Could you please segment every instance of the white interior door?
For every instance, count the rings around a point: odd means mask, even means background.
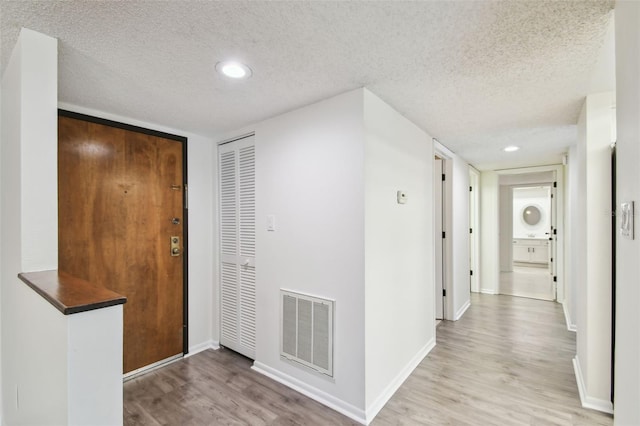
[[[255,157],[254,136],[245,138],[224,144],[219,146],[219,238],[220,260],[220,298],[221,328],[220,341],[222,345],[253,359],[255,355],[255,320],[256,316],[255,287]]]
[[[558,224],[557,217],[557,184],[555,181],[550,188],[550,225],[551,223],[548,250],[550,279],[552,283],[553,300],[557,300],[557,281],[556,283],[558,258],[557,255],[557,228]]]
[[[479,292],[479,263],[478,259],[479,249],[479,242],[477,237],[479,230],[479,211],[478,180],[478,176],[477,172],[470,170],[470,197],[469,201],[470,211],[470,245],[469,249],[470,257],[470,288],[472,292]]]
[[[443,252],[444,247],[442,235],[444,228],[444,221],[443,210],[444,206],[443,197],[443,182],[442,178],[443,170],[443,160],[436,157],[434,161],[434,237],[435,245],[434,249],[435,279],[435,311],[436,319],[444,319],[444,299],[443,295],[444,285],[444,270],[443,263],[444,259]]]
[[[469,291],[475,291],[474,278],[473,274],[478,271],[475,271],[476,257],[476,234],[478,231],[475,226],[476,208],[476,204],[475,195],[473,191],[474,186],[473,177],[474,177],[470,172],[469,177],[469,248]]]

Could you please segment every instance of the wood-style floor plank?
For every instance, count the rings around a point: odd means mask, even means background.
[[[471,306],[462,319],[456,322],[444,321],[437,329],[437,345],[416,369],[378,415],[372,424],[376,426],[410,424],[443,425],[613,425],[612,416],[581,407],[572,364],[575,353],[575,333],[567,331],[561,305],[553,302],[508,296],[497,296],[472,294]]]
[[[575,353],[575,335],[566,329],[561,305],[552,302],[507,296],[494,296],[473,294],[471,307],[459,322],[443,321],[437,330],[437,345],[416,369],[374,420],[373,426],[409,425],[612,425],[612,416],[581,408],[571,361]],[[124,383],[124,425],[356,425],[353,421],[286,387],[250,369],[251,361],[229,350],[208,350]]]
[[[171,364],[124,383],[124,425],[299,425],[306,424],[329,425],[357,425],[352,420],[250,369],[252,361],[231,351],[222,349],[217,351],[209,350]]]

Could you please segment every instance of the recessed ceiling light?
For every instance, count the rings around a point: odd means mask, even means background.
[[[252,72],[250,68],[244,64],[238,62],[228,61],[218,62],[215,67],[218,73],[233,79],[246,79],[252,76]]]
[[[514,152],[520,149],[518,146],[508,146],[504,148],[505,153],[506,152]]]

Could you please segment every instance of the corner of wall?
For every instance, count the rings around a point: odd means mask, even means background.
[[[589,396],[587,392],[583,372],[577,354],[573,360],[574,371],[582,407],[600,411],[606,413],[613,414],[613,404],[609,401],[596,398]]]
[[[482,171],[480,181],[481,195],[480,206],[480,225],[481,229],[480,262],[481,267],[480,280],[480,285],[481,293],[490,294],[497,294],[499,291],[498,287],[499,279],[499,263],[495,260],[499,259],[499,223],[498,219],[499,199],[499,195],[498,174],[493,171]]]
[[[398,373],[389,383],[387,386],[366,409],[365,416],[365,424],[372,422],[377,415],[411,374],[420,364],[436,345],[435,335]]]
[[[433,274],[433,158],[429,136],[408,119],[371,93],[365,92],[364,117],[365,129],[364,138],[365,158],[364,162],[365,276],[365,406],[367,410],[367,420],[371,419],[402,383],[424,356],[435,336],[435,324]],[[398,202],[396,194],[400,190],[408,194],[406,203]],[[381,351],[381,344],[394,349]]]
[[[47,361],[47,353],[37,349],[31,352],[30,347],[42,348],[42,341],[31,347],[43,331],[36,327],[31,316],[26,322],[23,314],[36,315],[29,311],[33,297],[30,291],[17,278],[18,272],[57,268],[57,110],[57,39],[23,28],[2,78],[2,177],[1,181],[2,203],[1,227],[2,237],[1,279],[2,351],[2,418],[5,423],[21,423],[29,415],[32,422],[63,420],[66,406],[59,405],[43,415],[50,408],[41,403],[40,407],[28,405],[39,398],[38,393],[60,388],[52,385],[64,371],[42,373],[31,367]],[[18,411],[13,396],[20,385],[23,390],[23,411]],[[48,399],[54,403],[67,398],[66,393]]]
[[[577,328],[576,324],[572,322],[570,315],[567,308],[567,304],[562,302],[564,317],[565,315],[565,319],[568,331],[576,332]]]
[[[471,304],[470,300],[467,300],[456,312],[454,317],[454,321],[461,319],[464,314],[468,309],[471,305]]]
[[[276,218],[277,230],[268,232],[265,226],[256,226],[256,301],[256,338],[255,369],[328,405],[341,408],[362,420],[364,413],[365,341],[364,284],[364,149],[363,98],[361,88],[274,117],[252,126],[255,133],[256,224],[263,223],[268,215]],[[334,300],[336,304],[334,315],[334,359],[340,359],[334,366],[333,379],[326,379],[280,358],[280,291],[284,289]]]
[[[344,401],[329,393],[315,387],[304,381],[294,377],[260,362],[256,360],[251,368],[255,371],[280,383],[312,399],[362,424],[368,424],[364,410]]]

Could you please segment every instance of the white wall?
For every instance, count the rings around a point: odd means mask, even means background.
[[[571,331],[576,331],[577,327],[576,310],[577,298],[576,263],[573,255],[578,246],[574,247],[577,242],[576,236],[582,234],[577,228],[578,222],[576,214],[578,199],[577,200],[578,186],[580,182],[578,175],[579,165],[577,159],[577,145],[571,146],[567,155],[567,165],[565,169],[565,191],[566,195],[564,204],[565,220],[566,224],[565,231],[565,298],[563,305],[567,327]]]
[[[256,356],[254,368],[299,389],[357,419],[364,419],[365,390],[364,231],[364,155],[363,90],[356,90],[282,115],[255,125],[256,163],[256,306]],[[280,309],[279,292],[281,288],[335,300],[334,339],[334,379],[327,378],[280,358],[279,313]],[[274,215],[276,219],[276,232],[266,232],[266,215]]]
[[[1,271],[2,267],[2,263],[0,260],[0,426],[2,426],[3,422],[2,393],[2,342],[1,336],[2,325],[1,304],[2,298],[2,279],[3,279]],[[3,92],[0,78],[0,144],[4,137],[2,131],[2,109],[3,99],[2,94]],[[2,151],[0,148],[0,177],[2,177]],[[0,221],[0,241],[3,241],[2,223],[1,218]],[[3,201],[3,197],[0,197],[0,218],[2,215]],[[0,259],[2,259],[2,244],[0,244]],[[2,190],[2,188],[0,184],[0,194]]]
[[[367,421],[372,419],[416,366],[435,345],[435,327],[433,265],[433,201],[432,144],[429,136],[366,89],[364,95],[365,155],[365,359]],[[397,204],[396,193],[399,189],[405,191],[408,197],[407,204]]]
[[[513,230],[513,238],[535,238],[548,240],[551,223],[550,220],[551,211],[550,194],[551,196],[550,187],[527,187],[523,188],[514,188],[513,193],[513,206],[512,210]],[[540,210],[541,214],[540,220],[536,225],[531,225],[525,222],[523,216],[524,209],[530,205],[535,206]]]
[[[499,190],[499,241],[500,263],[500,272],[507,272],[513,270],[513,230],[514,226],[513,221],[513,196],[512,187],[504,185],[500,185]]]
[[[218,265],[215,258],[217,235],[217,229],[214,225],[214,201],[217,195],[214,178],[217,174],[217,162],[211,160],[216,150],[215,144],[211,139],[200,136],[182,133],[188,137],[188,154],[189,236],[188,270],[189,274],[189,349],[192,354],[209,346],[217,347],[219,340],[218,316],[214,314],[214,306],[218,305],[217,294],[214,290],[214,286]]]
[[[12,424],[22,421],[44,424],[66,420],[66,409],[61,410],[59,404],[67,397],[55,394],[60,382],[65,383],[66,372],[42,368],[49,365],[48,350],[42,350],[42,344],[51,343],[54,347],[65,342],[39,342],[38,347],[33,343],[40,338],[47,340],[47,327],[56,327],[61,324],[49,317],[50,322],[40,328],[39,315],[47,315],[44,310],[36,312],[33,307],[41,301],[16,277],[19,272],[57,268],[57,116],[56,112],[57,92],[57,40],[25,29],[21,34],[2,79],[2,172],[1,187],[3,206],[1,222],[2,234],[1,284],[2,288],[2,387],[4,423]]]
[[[434,151],[445,160],[446,176],[444,194],[445,201],[444,226],[446,234],[445,243],[445,284],[448,295],[445,299],[445,318],[449,320],[459,320],[470,305],[470,279],[469,244],[469,164],[460,157],[438,142],[434,140]]]
[[[616,190],[618,209],[621,202],[634,201],[637,212],[640,207],[640,148],[640,47],[640,3],[626,0],[617,0],[616,5],[616,26],[617,136],[617,186]],[[637,282],[640,275],[640,233],[637,229],[640,225],[636,219],[635,240],[617,238],[616,290],[616,344],[615,367],[615,413],[614,420],[617,425],[640,425],[640,351],[640,287]]]
[[[67,392],[69,381],[67,318],[25,284],[19,281],[11,284],[16,288],[5,292],[5,300],[15,305],[13,309],[3,308],[4,321],[21,325],[14,328],[13,333],[20,336],[12,336],[8,330],[3,337],[3,345],[5,352],[3,356],[3,398],[4,424],[62,425],[67,424],[69,396]]]
[[[586,201],[586,164],[587,160],[586,149],[586,108],[582,108],[577,127],[578,134],[576,148],[576,171],[575,175],[577,179],[574,210],[571,218],[572,228],[572,246],[574,250],[571,256],[574,280],[572,288],[576,293],[576,303],[575,307],[576,327],[586,327],[587,321],[587,294],[585,290],[587,280],[585,263],[587,255],[587,240],[585,231],[587,224],[585,211],[587,206]],[[588,352],[585,338],[576,339],[576,354],[583,354],[583,362],[587,362]]]
[[[123,364],[123,304],[65,316],[67,343],[63,348],[68,368],[68,382],[67,414],[68,425],[83,426],[81,425],[108,426],[122,424],[123,416],[123,388],[122,384]],[[51,333],[50,339],[58,339],[61,334]],[[42,350],[42,342],[38,342],[34,350]],[[48,368],[57,368],[54,364]],[[63,316],[56,312],[58,318]],[[44,399],[51,397],[45,394]],[[35,401],[40,404],[42,399]]]
[[[574,288],[577,292],[577,350],[575,365],[577,378],[583,405],[604,411],[612,411],[610,399],[611,376],[611,306],[612,276],[611,241],[611,156],[610,148],[613,123],[611,117],[615,100],[613,92],[588,95],[578,124],[580,128],[577,149],[578,160],[585,168],[580,168],[578,178],[585,183],[578,186],[578,205],[585,208],[573,210],[574,219],[585,226],[574,229],[572,236],[578,238],[572,245],[575,249],[584,237],[585,244],[574,253],[578,277],[584,277],[583,281],[576,281]]]
[[[470,226],[469,217],[469,164],[455,154],[453,160],[452,186],[453,206],[453,223],[451,228],[453,245],[452,249],[453,259],[453,320],[459,320],[470,305],[470,275],[469,252],[469,230]]]
[[[189,138],[187,145],[188,214],[189,225],[188,256],[189,292],[188,296],[189,322],[189,353],[194,354],[201,350],[218,345],[218,316],[214,314],[213,307],[217,305],[217,294],[214,289],[217,266],[215,259],[215,243],[217,230],[214,225],[214,201],[216,196],[214,178],[217,172],[217,164],[214,160],[215,143],[209,138],[153,123],[144,122],[115,114],[90,109],[67,103],[58,103],[59,108],[92,116]]]
[[[493,171],[482,171],[480,180],[481,200],[480,220],[481,222],[481,233],[480,262],[481,266],[480,285],[480,292],[490,294],[497,294],[499,291],[499,256],[500,252],[499,247],[499,184],[498,174]]]
[[[435,327],[432,267],[432,151],[430,137],[365,89],[358,89],[256,124],[235,132],[235,136],[255,132],[256,156],[256,210],[257,332],[255,369],[363,423],[370,421],[393,393],[434,345]],[[334,331],[334,378],[326,378],[280,357],[279,292],[281,288],[336,300]],[[405,206],[396,204],[396,193],[399,189],[407,191],[409,200]],[[266,215],[276,216],[276,232],[266,232]],[[380,351],[380,345],[393,346],[394,351]]]

